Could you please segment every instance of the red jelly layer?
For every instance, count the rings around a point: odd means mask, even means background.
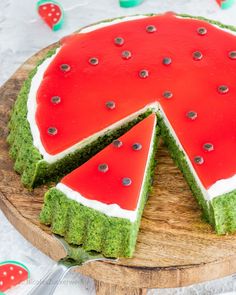
[[[65,39],[61,49],[47,70],[37,94],[38,107],[36,117],[43,145],[48,153],[54,155],[134,113],[150,103],[159,101],[181,144],[192,162],[198,176],[207,189],[218,180],[230,177],[236,173],[236,157],[233,156],[236,149],[236,74],[236,60],[229,57],[229,52],[236,50],[236,37],[203,21],[192,19],[183,19],[170,14],[166,14],[132,21],[123,22],[88,33],[75,34]],[[117,46],[113,40],[117,37],[121,37],[125,40],[123,46]],[[212,143],[215,149],[209,152],[203,149],[204,143]],[[62,101],[58,104],[51,104],[51,96],[60,96]],[[218,91],[219,85],[226,85],[230,91],[224,94]],[[50,126],[56,127],[58,132],[53,136],[46,132]],[[197,112],[197,118],[192,120],[185,115],[190,111]],[[129,50],[132,56],[128,59],[121,58],[124,50]],[[162,93],[167,90],[171,91],[173,95],[170,99],[164,98]],[[105,104],[109,101],[115,101],[115,109],[108,109]],[[196,164],[194,160],[195,156],[200,156],[204,159],[202,164]],[[147,32],[146,27],[153,24],[156,28],[154,33]],[[141,70],[147,70],[148,77],[142,79],[139,74]],[[62,71],[60,65],[67,64],[71,67],[68,71]],[[171,57],[171,63],[167,65],[162,63],[165,57]],[[97,58],[98,64],[93,65],[88,61],[93,57]],[[202,27],[206,29],[204,34],[200,34],[198,30]]]
[[[143,181],[151,143],[155,127],[156,119],[154,113],[135,126],[128,132],[119,139],[123,143],[119,148],[112,144],[108,146],[84,164],[63,178],[61,182],[76,191],[77,191],[84,197],[91,200],[96,200],[108,204],[117,204],[122,208],[128,210],[136,210]],[[128,187],[122,184],[122,178],[129,178],[132,182]],[[104,164],[108,165],[108,170],[104,172],[99,171],[99,164]],[[136,143],[141,144],[142,148],[138,150],[134,150],[132,146]]]

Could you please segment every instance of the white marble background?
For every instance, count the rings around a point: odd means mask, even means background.
[[[119,7],[118,0],[59,0],[65,9],[66,17],[66,23],[62,30],[55,32],[50,31],[46,25],[44,25],[37,15],[35,8],[36,1],[28,0],[0,0],[0,85],[9,78],[20,65],[30,56],[51,43],[83,26],[106,18],[110,18],[123,15],[128,15],[147,12],[156,12],[173,11],[181,13],[187,13],[195,15],[199,15],[222,21],[223,23],[236,25],[236,5],[225,12],[219,8],[214,0],[145,0],[143,4],[135,8],[123,9]],[[6,293],[9,295],[26,295],[28,290],[33,286],[35,281],[39,280],[43,275],[48,270],[53,266],[54,262],[32,246],[11,226],[0,210],[0,261],[9,260],[17,260],[26,264],[31,271],[31,281],[28,283],[15,288]],[[187,288],[173,289],[150,290],[149,295],[153,294],[166,295],[210,295],[231,292],[236,295],[236,278],[232,277],[228,277],[223,279],[193,286]],[[93,281],[77,274],[68,274],[55,293],[55,295],[70,294],[91,295],[95,295]]]

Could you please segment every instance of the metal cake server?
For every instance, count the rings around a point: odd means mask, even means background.
[[[53,235],[63,246],[67,254],[67,256],[59,261],[39,282],[27,295],[40,295],[44,294],[51,295],[53,294],[58,285],[67,273],[74,268],[81,266],[86,263],[97,261],[110,261],[114,262],[119,259],[105,258],[102,254],[92,251],[85,251],[82,247],[78,247],[70,245],[61,237],[57,235]]]

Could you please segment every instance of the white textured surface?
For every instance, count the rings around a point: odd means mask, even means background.
[[[37,16],[35,9],[35,1],[29,0],[22,0],[18,1],[10,0],[0,0],[0,85],[9,78],[9,77],[20,65],[27,58],[39,50],[62,37],[72,32],[78,28],[103,19],[124,15],[128,15],[147,12],[156,12],[173,11],[181,13],[189,13],[195,15],[200,15],[222,21],[223,23],[236,25],[236,5],[232,8],[226,11],[220,10],[214,0],[146,0],[143,4],[138,7],[127,9],[123,9],[118,6],[118,0],[60,0],[60,3],[64,6],[66,14],[66,23],[63,29],[55,33],[50,31],[41,21]],[[48,258],[28,243],[7,221],[0,211],[0,261],[15,259],[24,263],[31,269],[31,283],[16,288],[7,293],[11,295],[26,295],[27,290],[33,285],[34,281],[40,279],[45,272],[53,266],[53,261]],[[209,295],[218,294],[224,292],[231,292],[235,290],[232,294],[236,294],[236,281],[233,276],[224,279],[180,289],[150,290],[149,295],[159,294],[162,295]],[[63,282],[55,293],[55,295],[70,294],[95,295],[93,281],[77,274],[68,274]]]

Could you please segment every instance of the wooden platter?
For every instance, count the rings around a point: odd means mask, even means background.
[[[145,294],[147,288],[163,288],[180,287],[233,274],[236,270],[236,235],[218,236],[214,233],[210,226],[202,220],[201,212],[188,187],[183,177],[171,159],[166,148],[162,144],[157,154],[158,163],[155,172],[154,186],[143,215],[138,241],[134,258],[130,259],[120,259],[118,263],[114,264],[106,262],[95,262],[83,266],[78,271],[96,280],[97,294]],[[29,191],[22,186],[19,176],[13,170],[13,163],[8,155],[8,146],[6,142],[8,120],[10,111],[22,84],[31,70],[52,45],[36,54],[24,63],[17,71],[0,89],[0,207],[8,219],[23,236],[39,249],[55,260],[62,258],[65,254],[63,249],[51,235],[49,229],[39,223],[38,216],[43,203],[43,196],[47,188],[46,186],[38,188],[33,191]]]

